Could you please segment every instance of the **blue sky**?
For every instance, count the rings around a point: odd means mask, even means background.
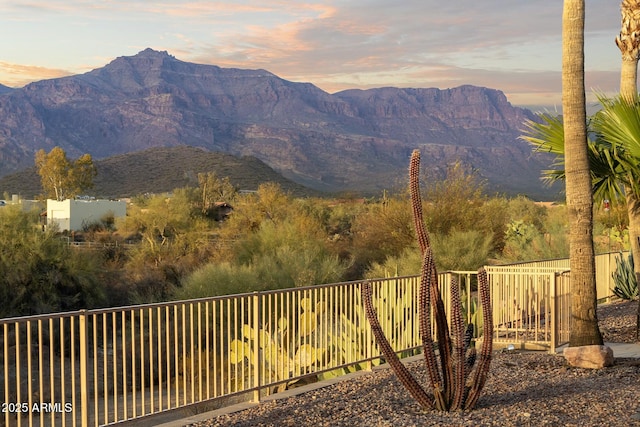
[[[17,88],[32,81],[83,73],[105,65],[117,57],[134,55],[147,47],[165,51],[184,61],[247,69],[266,69],[288,80],[312,83],[331,93],[345,89],[389,86],[450,88],[467,83],[503,90],[512,104],[553,106],[561,104],[561,0],[511,0],[453,1],[431,0],[286,1],[254,0],[219,1],[159,0],[139,1],[123,0],[0,0],[0,83]],[[619,86],[620,54],[614,42],[620,26],[620,1],[586,0],[585,54],[587,91],[616,92]]]

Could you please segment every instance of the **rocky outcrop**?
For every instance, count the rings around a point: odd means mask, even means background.
[[[423,150],[426,167],[443,170],[455,160],[477,170],[494,190],[509,193],[524,193],[537,197],[546,193],[539,179],[541,169],[548,167],[548,158],[532,154],[529,145],[518,139],[523,120],[534,117],[530,111],[511,106],[501,91],[471,86],[443,90],[385,88],[366,90],[351,90],[330,94],[308,83],[288,82],[265,70],[224,69],[220,67],[183,62],[166,53],[147,49],[134,56],[117,58],[104,67],[85,74],[36,82],[0,95],[0,177],[32,164],[35,151],[60,146],[72,157],[90,152],[97,159],[148,148],[187,145],[238,155],[254,155],[290,179],[317,189],[334,191],[352,189],[373,191],[394,186],[404,176],[408,157],[415,147]]]

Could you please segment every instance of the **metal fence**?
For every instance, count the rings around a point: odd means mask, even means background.
[[[627,258],[630,252],[613,252],[595,255],[596,283],[598,300],[603,301],[610,299],[613,295],[612,288],[614,287],[612,275],[616,268],[616,262],[620,257]],[[559,259],[536,261],[524,262],[498,266],[499,268],[504,269],[512,268],[512,271],[518,271],[524,268],[549,268],[557,272],[568,271],[570,267],[568,258]]]
[[[558,347],[568,343],[571,324],[571,299],[569,259],[556,259],[486,267],[489,278],[492,302],[494,330],[493,341],[495,349],[511,345],[521,349],[554,351]],[[625,253],[602,253],[595,257],[597,299],[602,302],[611,299],[614,285],[612,275],[616,268],[616,260],[629,255]]]
[[[361,299],[361,281],[328,285],[156,304],[6,319],[0,319],[0,403],[2,407],[1,426],[40,425],[84,426],[117,423],[167,411],[237,398],[259,399],[305,378],[325,379],[381,364],[381,355],[373,339]],[[569,337],[569,277],[554,267],[506,266],[487,268],[491,286],[495,331],[494,342],[553,349]],[[403,355],[415,354],[421,347],[418,330],[418,276],[372,280],[373,300],[384,331],[395,350]],[[449,285],[453,276],[462,288],[465,320],[476,324],[477,337],[482,331],[475,272],[440,273],[439,280],[446,307],[449,312]]]
[[[253,401],[306,377],[327,378],[370,367],[381,362],[361,301],[359,281],[330,285],[111,309],[93,310],[0,320],[0,357],[2,361],[0,400],[3,409],[1,425],[101,425],[134,419],[148,415],[248,393]],[[374,291],[374,301],[383,328],[393,347],[400,353],[414,354],[421,345],[416,319],[418,315],[417,296],[419,280],[416,276],[371,281]],[[472,299],[470,273],[456,274],[467,288],[466,295]],[[448,279],[454,272],[440,276]]]
[[[551,351],[568,341],[570,324],[570,277],[568,271],[560,272],[551,267],[486,267],[487,269],[492,299],[493,321],[494,326],[493,337],[494,349],[511,345],[520,349],[543,350]]]

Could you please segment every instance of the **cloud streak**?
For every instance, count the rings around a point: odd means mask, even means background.
[[[64,77],[75,74],[69,71],[58,69],[53,69],[42,67],[8,63],[0,61],[0,68],[6,77],[5,80],[10,83],[10,85],[19,87],[27,84],[35,80],[41,80]]]

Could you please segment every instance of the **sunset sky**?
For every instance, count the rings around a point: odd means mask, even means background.
[[[348,88],[365,88],[386,86],[447,88],[470,84],[503,90],[512,104],[558,106],[561,102],[561,0],[484,0],[480,1],[404,0],[315,0],[302,1],[238,0],[234,1],[144,0],[0,0],[0,84],[18,88],[32,81],[83,73],[105,65],[117,57],[134,55],[148,47],[167,52],[184,61],[247,69],[265,69],[287,80],[312,83],[331,93]],[[620,53],[613,42],[620,29],[620,1],[586,0],[587,14],[585,33],[586,85],[589,96],[595,91],[614,93],[619,87]]]

